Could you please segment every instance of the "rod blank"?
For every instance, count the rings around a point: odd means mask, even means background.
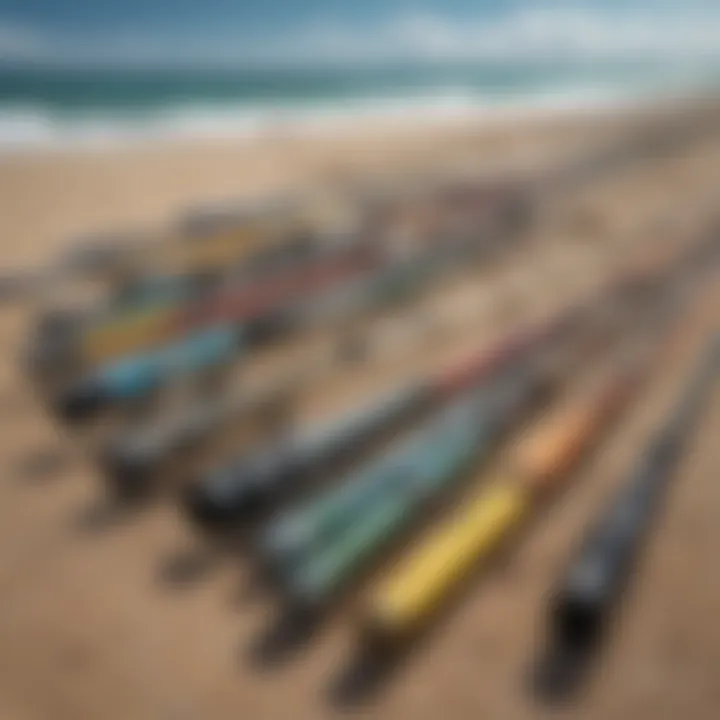
[[[536,689],[545,696],[553,697],[573,691],[598,644],[627,583],[642,543],[669,483],[682,457],[683,450],[717,373],[720,356],[720,336],[716,336],[706,348],[680,396],[680,400],[666,422],[651,439],[626,481],[609,504],[591,524],[553,594],[550,609],[548,648],[538,667]]]

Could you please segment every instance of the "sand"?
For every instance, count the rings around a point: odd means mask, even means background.
[[[0,422],[5,471],[0,490],[0,712],[1,720],[194,720],[316,718],[332,714],[323,691],[352,648],[352,607],[340,609],[316,643],[287,666],[262,673],[248,666],[247,646],[263,628],[274,606],[263,598],[239,598],[245,567],[230,562],[199,583],[183,588],[169,588],[157,576],[166,559],[195,540],[167,500],[116,526],[90,531],[79,520],[101,495],[97,470],[71,434],[49,419],[15,361],[30,322],[26,310],[0,309]],[[52,152],[0,157],[0,227],[6,268],[40,261],[67,245],[71,236],[119,227],[165,227],[188,205],[363,173],[379,177],[389,172],[412,175],[432,166],[475,165],[490,173],[504,170],[537,172],[616,135],[630,122],[621,114],[536,120],[490,127],[414,128],[405,132],[353,133],[328,139],[283,137],[249,142],[219,141],[178,146],[130,147],[110,152]],[[453,332],[346,374],[329,377],[322,391],[313,386],[301,400],[299,419],[322,417],[437,362],[491,341],[497,332],[583,296],[648,242],[690,238],[716,217],[720,138],[691,144],[680,156],[629,166],[548,203],[524,245],[484,270],[473,271],[425,296],[425,306],[483,307],[475,323],[458,316]],[[528,664],[537,649],[546,595],[573,542],[597,506],[618,481],[671,401],[704,336],[720,319],[718,288],[708,287],[641,396],[578,475],[576,485],[546,514],[504,565],[485,575],[367,711],[376,718],[525,718],[543,714],[524,690]],[[720,424],[720,399],[715,391],[684,462],[600,670],[574,708],[585,718],[715,719],[720,705],[720,570],[714,552],[720,542],[720,495],[715,479],[720,458],[713,436]],[[54,452],[66,462],[50,469],[28,467],[28,458],[41,451]],[[305,350],[298,342],[272,351],[281,361]]]

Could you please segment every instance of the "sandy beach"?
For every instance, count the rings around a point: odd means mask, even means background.
[[[169,143],[130,143],[103,150],[31,150],[0,155],[0,190],[3,236],[8,238],[3,257],[4,269],[46,258],[48,252],[58,250],[84,235],[127,230],[162,232],[187,210],[210,203],[232,201],[361,177],[412,176],[447,166],[464,166],[490,174],[502,170],[539,168],[581,151],[590,141],[613,137],[628,122],[609,113],[599,122],[588,115],[565,117],[546,117],[529,124],[519,119],[491,120],[479,124],[459,121],[443,125],[420,123],[386,130],[357,128],[323,137],[315,133],[278,133],[268,130],[266,139],[208,140]]]
[[[32,319],[28,308],[0,308],[0,439],[5,465],[0,504],[0,719],[7,720],[219,720],[233,718],[309,720],[332,715],[323,692],[329,679],[345,661],[352,644],[351,619],[356,597],[341,607],[316,643],[285,667],[263,673],[249,667],[246,649],[271,616],[272,604],[261,598],[240,598],[246,567],[231,561],[194,586],[171,589],[157,578],[164,561],[195,540],[167,500],[116,526],[90,532],[77,520],[99,498],[98,470],[75,436],[49,418],[16,360]],[[433,169],[462,168],[490,176],[540,174],[621,137],[637,119],[619,111],[410,128],[340,134],[327,138],[287,135],[248,140],[120,147],[110,150],[0,154],[0,233],[4,271],[42,263],[81,235],[130,227],[163,233],[190,206],[350,178],[413,177]],[[427,308],[457,307],[452,332],[354,372],[328,377],[321,391],[310,387],[301,399],[298,422],[324,417],[445,358],[456,357],[505,330],[582,297],[639,253],[674,242],[684,247],[719,219],[720,133],[691,141],[678,154],[630,164],[568,189],[544,205],[525,242],[486,268],[475,269],[425,294],[419,302]],[[542,713],[523,690],[529,663],[537,648],[545,597],[579,531],[622,476],[674,397],[703,339],[720,321],[718,273],[701,291],[644,392],[585,465],[575,483],[506,563],[486,575],[367,711],[371,717],[401,720],[539,717]],[[573,710],[585,719],[715,720],[720,703],[720,623],[720,569],[715,556],[720,543],[720,451],[713,439],[720,427],[720,397],[714,392],[651,542],[617,632],[604,654],[601,670]],[[301,340],[271,350],[256,364],[291,363],[306,350]],[[28,458],[46,451],[62,459],[50,472],[33,472]],[[401,320],[411,311],[399,308],[388,314]]]

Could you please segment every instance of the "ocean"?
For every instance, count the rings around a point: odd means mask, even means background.
[[[116,69],[30,66],[26,67],[0,67],[0,150],[78,146],[95,147],[116,143],[201,138],[252,138],[269,130],[330,132],[360,120],[369,127],[370,121],[429,122],[524,113],[593,108],[636,102],[668,91],[718,86],[718,68],[697,64],[666,67],[656,62],[604,62],[499,60],[456,63],[403,63],[349,66],[250,66],[240,69],[144,69],[136,68]]]

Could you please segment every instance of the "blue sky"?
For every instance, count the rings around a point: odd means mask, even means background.
[[[641,54],[701,57],[720,48],[720,10],[712,10],[714,3],[697,0],[629,0],[568,0],[553,3],[535,0],[0,0],[0,61],[35,61],[81,63],[140,64],[190,62],[234,63],[278,58],[285,61],[316,59],[327,61],[409,56],[443,60],[523,53],[586,55]]]
[[[132,33],[153,34],[160,40],[196,38],[201,35],[207,38],[273,38],[322,24],[368,28],[410,15],[431,15],[458,20],[469,17],[491,17],[513,12],[516,8],[540,6],[544,3],[529,0],[373,0],[0,0],[0,24],[48,35],[90,40],[108,34],[109,29],[122,35]]]
[[[210,27],[217,29],[228,26],[245,31],[271,32],[324,18],[350,23],[363,23],[391,17],[407,12],[432,11],[453,17],[504,12],[518,6],[539,5],[525,0],[426,0],[422,3],[403,0],[235,0],[0,0],[0,18],[57,32],[89,33],[106,30],[110,24],[122,30],[151,27],[165,33],[192,33]]]

